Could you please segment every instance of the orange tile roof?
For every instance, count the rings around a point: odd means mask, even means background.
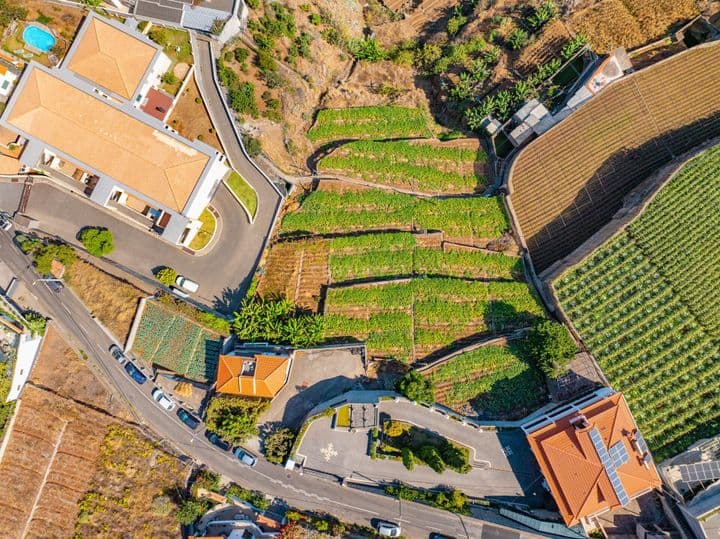
[[[219,359],[216,390],[221,393],[267,398],[273,398],[285,384],[289,365],[289,358],[258,354],[252,358],[240,356],[221,355]],[[255,369],[252,376],[242,376],[243,364],[248,361],[255,361]]]
[[[73,159],[94,168],[170,209],[182,212],[209,160],[208,155],[112,106],[104,99],[92,96],[60,79],[51,71],[47,71],[34,63],[24,75],[26,81],[6,119],[8,123],[68,155]]]
[[[130,100],[154,58],[156,51],[154,47],[132,35],[118,29],[93,15],[87,23],[87,29],[80,39],[67,67],[72,71],[93,82]]]
[[[564,520],[568,526],[576,525],[582,518],[617,508],[621,505],[589,435],[592,428],[597,428],[607,449],[619,442],[624,444],[630,459],[617,468],[617,473],[630,499],[651,489],[660,487],[660,479],[652,461],[646,466],[634,440],[637,427],[622,393],[615,393],[574,413],[568,415],[528,435],[528,441],[546,479]],[[570,421],[579,418],[581,413],[587,419],[587,426],[576,428]]]

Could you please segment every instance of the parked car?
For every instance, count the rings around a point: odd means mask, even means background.
[[[147,376],[144,375],[133,362],[127,361],[124,366],[124,368],[131,378],[141,385],[147,381]]]
[[[234,452],[235,456],[244,464],[253,467],[257,464],[257,458],[241,448],[236,448]]]
[[[188,294],[181,289],[176,287],[171,286],[170,289],[173,294],[183,299],[185,299],[189,298],[189,294]]]
[[[54,292],[57,293],[64,289],[64,285],[61,281],[57,280],[51,280],[49,281],[44,281],[48,288]]]
[[[189,428],[193,430],[197,429],[200,424],[200,420],[198,419],[189,412],[182,408],[178,408],[177,415],[183,423],[185,423]]]
[[[0,230],[7,231],[11,229],[12,227],[12,221],[8,218],[4,216],[0,216]]]
[[[151,394],[153,398],[161,407],[167,411],[172,411],[176,406],[175,402],[170,399],[161,389],[156,387]]]
[[[199,288],[199,284],[181,275],[176,278],[175,284],[179,287],[191,293],[196,293]]]
[[[222,450],[226,451],[230,450],[231,445],[221,439],[219,435],[215,433],[210,431],[205,431],[205,435],[209,442],[217,447]]]
[[[397,524],[385,521],[377,521],[376,527],[378,534],[383,537],[400,537],[401,533],[401,527]]]
[[[429,536],[429,539],[455,539],[454,537],[435,532],[431,532]]]
[[[127,359],[120,347],[114,344],[110,346],[109,350],[111,354],[118,362],[122,364]]]

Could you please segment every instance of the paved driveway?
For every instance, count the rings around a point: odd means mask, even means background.
[[[404,402],[380,401],[379,408],[381,419],[386,414],[395,419],[410,422],[470,447],[472,471],[464,475],[449,470],[439,475],[427,467],[417,465],[413,471],[407,470],[399,461],[379,459],[373,460],[369,457],[369,433],[365,431],[349,432],[343,429],[332,430],[332,417],[321,418],[311,424],[298,451],[305,459],[305,467],[341,477],[350,477],[381,482],[399,480],[419,487],[430,488],[440,485],[450,485],[472,496],[535,506],[541,504],[543,495],[541,483],[542,477],[522,432],[518,430],[496,431],[481,431],[446,418],[423,407]]]
[[[82,227],[92,225],[107,227],[114,233],[116,249],[108,258],[122,269],[148,280],[153,280],[152,269],[161,266],[169,266],[200,283],[199,293],[193,297],[222,312],[232,312],[237,306],[248,285],[260,256],[266,232],[261,223],[250,224],[245,213],[224,185],[220,185],[211,203],[219,213],[222,221],[222,230],[219,238],[208,252],[199,256],[189,254],[149,233],[130,224],[107,209],[103,208],[80,196],[46,183],[36,183],[32,189],[26,213],[40,221],[39,229],[48,233],[76,243],[75,236]],[[22,185],[0,184],[0,208],[16,210]],[[266,209],[267,213],[275,212],[273,207]]]

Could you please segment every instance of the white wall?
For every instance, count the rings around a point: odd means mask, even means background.
[[[198,219],[200,215],[210,202],[216,188],[224,177],[230,170],[226,164],[227,161],[222,155],[218,154],[214,158],[207,172],[202,178],[194,193],[184,209],[183,214],[190,219]]]
[[[43,339],[41,336],[32,337],[28,334],[24,334],[20,336],[11,387],[6,402],[9,402],[17,399],[22,389],[30,374],[33,365],[38,355]]]

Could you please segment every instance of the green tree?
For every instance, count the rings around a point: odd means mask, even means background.
[[[445,463],[438,451],[433,445],[424,445],[418,450],[418,457],[437,473],[441,473],[445,471]]]
[[[178,275],[177,271],[172,268],[168,267],[162,267],[155,272],[155,278],[161,283],[169,287],[175,284]]]
[[[63,264],[66,268],[70,268],[77,257],[75,251],[68,245],[60,243],[51,243],[46,245],[43,245],[35,250],[33,259],[37,272],[41,275],[49,275],[51,271],[52,260],[56,260]]]
[[[23,314],[23,318],[25,319],[27,327],[31,330],[32,335],[42,335],[45,333],[47,322],[46,318],[39,314],[33,311],[28,311]]]
[[[107,255],[114,250],[114,239],[111,231],[105,228],[95,227],[85,228],[81,233],[80,239],[86,250],[93,256],[100,257]]]
[[[528,336],[527,343],[528,349],[539,369],[549,377],[555,378],[566,373],[570,361],[574,358],[576,351],[576,343],[564,325],[548,320],[542,320],[536,323]]]
[[[434,402],[434,390],[432,382],[424,377],[416,371],[412,370],[396,382],[395,389],[407,398],[412,401],[430,403]]]
[[[265,437],[263,444],[264,452],[266,459],[270,462],[282,465],[289,455],[296,436],[294,432],[288,428],[280,428]]]
[[[200,518],[208,509],[208,504],[206,501],[193,498],[183,498],[180,502],[176,515],[177,520],[180,524],[188,526]]]
[[[209,430],[216,432],[227,441],[234,445],[239,445],[258,433],[257,426],[258,417],[269,407],[269,401],[265,400],[242,398],[244,397],[222,395],[212,399],[207,409],[206,423]]]
[[[239,339],[245,341],[263,341],[300,347],[312,346],[320,342],[323,337],[323,320],[320,315],[306,314],[297,310],[294,304],[285,298],[273,300],[246,298],[243,302],[239,311],[235,313],[233,328]]]
[[[198,474],[195,480],[194,486],[215,492],[219,492],[220,486],[221,476],[218,474],[208,469],[202,469]]]
[[[237,62],[242,63],[248,59],[250,53],[249,50],[241,47],[238,47],[234,49],[233,53],[234,57]]]
[[[162,75],[161,80],[164,83],[169,85],[173,85],[177,83],[178,81],[177,77],[173,71],[168,71]]]

